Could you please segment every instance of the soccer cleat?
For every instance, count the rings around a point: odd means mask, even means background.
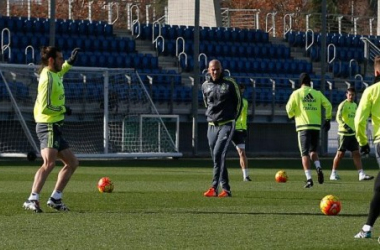
[[[250,177],[248,176],[243,180],[246,181],[252,181]]]
[[[35,200],[28,200],[24,202],[23,207],[26,210],[31,210],[35,212],[36,213],[42,213],[43,211],[41,209],[39,205],[39,201]]]
[[[204,194],[205,197],[217,197],[218,195],[217,190],[214,189],[216,188],[211,188],[207,190]]]
[[[220,197],[231,197],[232,196],[231,191],[228,191],[223,189],[223,191],[217,196]]]
[[[324,176],[321,168],[318,168],[316,169],[318,177],[318,182],[319,184],[323,184],[324,182]]]
[[[371,231],[365,231],[361,230],[359,233],[354,236],[354,238],[371,238]]]
[[[370,176],[365,174],[363,175],[359,175],[359,181],[368,180],[370,180],[374,179],[374,176]]]
[[[314,180],[311,179],[307,180],[305,185],[304,188],[309,188],[313,187],[313,181]]]
[[[335,181],[340,180],[340,176],[337,174],[331,174],[330,176],[330,180]]]
[[[69,211],[69,208],[63,203],[61,199],[55,199],[51,197],[50,197],[47,203],[48,206],[52,208],[57,210],[58,211]]]

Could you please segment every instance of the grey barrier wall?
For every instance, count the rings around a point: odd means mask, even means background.
[[[294,123],[253,123],[249,124],[249,129],[246,147],[246,152],[248,157],[256,157],[260,156],[265,157],[282,157],[299,156],[298,144],[297,143],[297,135],[295,131]],[[192,137],[192,122],[182,122],[180,125],[179,151],[183,153],[184,157],[189,157],[193,156]],[[198,144],[196,156],[205,157],[210,156],[210,153],[207,140],[207,123],[198,123]],[[237,155],[236,151],[231,144],[227,156],[234,157],[238,156]]]

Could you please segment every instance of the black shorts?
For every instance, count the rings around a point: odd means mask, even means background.
[[[301,156],[308,156],[310,151],[311,152],[316,152],[318,148],[319,144],[319,135],[320,131],[318,130],[303,130],[298,132],[298,143]]]
[[[69,146],[67,142],[62,136],[62,130],[63,122],[59,122],[55,123],[37,123],[36,126],[36,130],[37,136],[40,142],[40,148],[41,150],[45,148],[53,148],[58,150],[59,151],[69,148]]]
[[[232,142],[235,147],[238,146],[240,147],[238,148],[245,148],[245,143],[247,136],[247,131],[245,130],[235,130],[234,134],[233,135]]]
[[[359,145],[355,135],[349,135],[351,136],[343,135],[338,135],[338,149],[336,150],[344,152],[347,150],[352,152],[353,151],[359,150]]]

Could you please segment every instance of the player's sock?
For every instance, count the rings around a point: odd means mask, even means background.
[[[371,231],[372,227],[368,225],[364,225],[362,228],[362,230],[366,232]]]
[[[56,200],[58,200],[62,198],[62,193],[60,191],[54,190],[51,195],[51,197],[55,199]]]
[[[242,169],[243,175],[243,179],[245,179],[248,175],[249,177],[248,173],[248,169],[246,168],[244,169]]]
[[[38,202],[39,198],[39,194],[37,193],[31,193],[28,199],[29,200],[37,200]]]
[[[315,161],[314,160],[314,164],[316,168],[321,168],[321,165],[319,160]]]
[[[311,172],[311,170],[307,170],[306,169],[305,174],[307,180],[312,179]]]

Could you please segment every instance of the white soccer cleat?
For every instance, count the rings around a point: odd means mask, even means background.
[[[31,210],[35,212],[36,213],[42,213],[43,211],[41,209],[39,205],[39,201],[35,200],[28,200],[24,202],[23,207],[26,210]]]
[[[330,180],[335,181],[340,180],[340,176],[337,174],[331,174],[330,176]]]
[[[371,176],[364,174],[363,175],[359,175],[359,181],[371,180],[374,179],[374,176]]]

